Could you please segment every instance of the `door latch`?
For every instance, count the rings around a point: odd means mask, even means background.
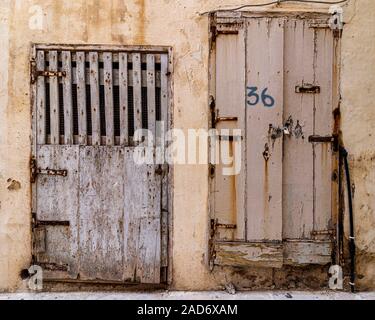
[[[315,94],[320,93],[320,86],[313,85],[309,84],[304,84],[301,86],[296,86],[295,88],[295,92],[298,93],[311,93]]]
[[[333,147],[333,150],[336,151],[338,150],[338,136],[336,135],[329,136],[311,135],[310,137],[309,135],[308,141],[311,143],[332,143]]]
[[[59,176],[66,177],[68,173],[67,170],[63,170],[49,169],[50,168],[44,169],[38,168],[36,163],[36,159],[34,158],[32,158],[30,164],[31,183],[35,183],[37,175],[40,174],[50,175],[55,176]]]

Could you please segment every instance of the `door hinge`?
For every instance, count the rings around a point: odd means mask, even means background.
[[[55,176],[59,176],[66,177],[68,173],[67,170],[53,169],[45,168],[47,169],[42,169],[37,167],[36,159],[34,158],[32,158],[30,162],[30,167],[31,183],[35,183],[37,175],[42,174]]]
[[[311,135],[310,137],[309,135],[308,141],[311,143],[332,143],[333,147],[333,150],[336,151],[338,150],[338,135],[326,136],[315,135]]]

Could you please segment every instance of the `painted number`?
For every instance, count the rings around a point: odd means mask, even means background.
[[[260,100],[261,100],[264,106],[265,107],[269,108],[274,106],[275,102],[274,98],[270,95],[267,94],[267,92],[268,88],[265,88],[262,92],[260,97],[258,93],[257,94],[258,88],[259,87],[247,87],[247,95],[248,99],[247,100],[247,104],[250,106],[254,106],[258,104]]]

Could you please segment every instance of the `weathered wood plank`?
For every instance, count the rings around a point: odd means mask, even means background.
[[[125,210],[124,227],[124,281],[135,281],[143,283],[160,283],[160,270],[161,256],[160,247],[161,243],[160,228],[160,219],[161,205],[160,192],[161,188],[160,181],[161,177],[155,174],[155,170],[153,166],[149,165],[138,165],[133,161],[134,149],[126,148],[125,157],[125,171],[124,178],[127,184],[125,188],[124,206]],[[147,189],[147,193],[142,191]]]
[[[286,22],[285,33],[285,66],[284,79],[285,83],[284,110],[284,124],[290,123],[290,135],[285,136],[284,146],[283,204],[283,237],[289,239],[309,239],[313,226],[313,192],[313,154],[312,145],[308,141],[308,137],[313,134],[314,94],[295,92],[295,86],[305,84],[314,84],[314,30],[310,28],[306,22],[299,20],[291,19]]]
[[[219,121],[216,125],[218,132],[224,129],[240,129],[245,133],[245,41],[244,32],[242,29],[239,34],[219,35],[216,40],[216,107],[218,117],[236,117],[238,120],[228,121]],[[238,225],[236,229],[219,229],[217,235],[219,239],[234,240],[245,240],[245,188],[246,166],[245,147],[242,143],[242,153],[241,170],[239,175],[223,175],[223,169],[233,166],[229,163],[224,164],[222,161],[217,161],[215,172],[214,187],[214,201],[213,206],[214,216],[221,224],[231,224]],[[234,149],[237,145],[236,143],[230,143],[230,156],[232,158]],[[227,141],[221,143],[221,151],[223,151],[224,143],[228,144]],[[212,147],[219,147],[216,143]]]
[[[315,99],[314,114],[314,134],[324,136],[330,136],[333,132],[333,55],[334,51],[333,44],[333,35],[331,29],[320,29],[316,31],[315,50],[315,74],[316,84],[321,87],[320,94],[316,95]],[[317,231],[330,229],[334,227],[331,223],[332,219],[331,205],[332,201],[332,151],[332,145],[328,143],[313,143],[314,153],[314,230]]]
[[[147,57],[147,96],[148,118],[148,130],[150,130],[152,134],[153,139],[155,139],[156,133],[156,118],[155,89],[155,56],[152,54],[148,54]]]
[[[36,97],[37,101],[36,120],[37,126],[36,130],[37,140],[37,144],[45,144],[46,142],[46,102],[45,81],[45,77],[39,76],[37,80],[37,86],[36,91],[37,89]],[[45,56],[44,51],[38,51],[37,53],[36,64],[37,70],[45,71]]]
[[[85,67],[85,52],[76,52],[76,62],[77,66],[76,70],[77,86],[77,96],[78,118],[79,144],[83,145],[87,145],[87,121],[86,98],[86,90]]]
[[[283,56],[284,40],[283,19],[267,19],[263,18],[256,21],[250,20],[247,26],[247,93],[248,97],[246,110],[247,116],[246,136],[247,180],[247,240],[282,240],[282,156],[283,138],[278,129],[282,128],[283,100]],[[270,96],[264,98],[265,94]]]
[[[291,242],[284,242],[284,264],[288,265],[301,266],[311,264],[321,265],[325,265],[331,263],[332,247],[332,242],[329,241],[325,242],[312,242],[295,241]]]
[[[283,264],[283,248],[282,244],[262,243],[229,242],[217,242],[215,246],[216,257],[214,261],[215,265],[237,267],[262,267],[281,268]]]
[[[137,166],[133,159],[134,150],[130,148],[126,148],[124,158],[125,167],[124,168],[124,178],[128,185],[124,189],[124,252],[126,253],[124,256],[124,266],[123,277],[125,281],[138,281],[136,272],[137,268],[137,261],[139,254],[139,242],[140,218],[144,209],[145,200],[146,194],[140,191],[139,187],[145,185],[146,181],[145,176],[146,170],[146,166]]]
[[[168,64],[169,66],[168,56],[167,54],[163,54],[162,56],[161,54],[161,76],[160,74],[161,80],[161,120],[164,124],[164,128],[168,128],[168,119],[169,121],[168,114],[168,77],[169,71]]]
[[[63,51],[61,55],[62,59],[62,69],[67,74],[63,78],[63,94],[64,116],[64,143],[67,145],[73,144],[73,114],[72,91],[72,78],[71,55],[71,51]]]
[[[100,145],[101,143],[100,117],[100,111],[99,88],[99,73],[98,56],[98,52],[89,52],[90,66],[90,83],[91,105],[92,129],[92,145]]]
[[[113,92],[113,88],[112,65],[112,53],[106,52],[103,53],[104,67],[104,78],[105,100],[105,108],[106,130],[106,145],[114,145],[114,111]]]
[[[58,82],[58,77],[51,77],[50,80],[50,116],[51,138],[51,144],[59,144],[59,138],[60,134],[59,129],[59,105]],[[49,71],[58,71],[58,55],[57,51],[49,51]]]
[[[128,68],[128,53],[119,53],[119,83],[120,105],[120,145],[127,145],[129,137],[128,126]]]
[[[134,129],[136,130],[141,129],[143,128],[142,123],[142,103],[141,98],[142,94],[141,89],[141,56],[139,53],[135,53],[132,55],[133,67],[133,86],[134,108]]]
[[[124,152],[123,148],[111,146],[90,146],[84,147],[80,146],[80,181],[79,194],[80,198],[79,205],[79,224],[80,236],[79,240],[80,250],[80,265],[79,270],[81,279],[88,280],[96,280],[121,281],[123,277],[123,241],[124,207],[123,203],[124,195]]]
[[[145,209],[143,211],[143,215],[141,216],[139,236],[139,253],[137,267],[137,273],[140,277],[141,283],[160,283],[161,251],[161,192],[161,175],[155,173],[155,168],[151,165],[147,165],[147,178],[146,183],[143,187],[148,190]]]
[[[53,169],[67,170],[68,174],[66,177],[45,175],[40,174],[37,179],[36,186],[37,194],[36,215],[38,220],[45,221],[69,221],[70,226],[46,226],[45,238],[46,246],[46,250],[37,257],[38,262],[45,262],[68,266],[68,272],[48,272],[44,274],[45,278],[55,277],[62,278],[68,277],[73,279],[77,277],[78,271],[78,195],[79,176],[78,172],[79,168],[79,146],[65,146],[43,145],[37,147],[37,163],[39,168],[44,169],[48,168]]]

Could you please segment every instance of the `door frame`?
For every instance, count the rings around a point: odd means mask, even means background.
[[[34,232],[34,223],[37,201],[37,196],[36,183],[33,182],[33,159],[36,159],[37,147],[37,100],[36,96],[37,90],[36,60],[37,56],[37,50],[51,50],[94,51],[102,51],[117,52],[124,51],[128,52],[151,53],[160,53],[167,54],[168,58],[168,70],[167,75],[168,79],[167,126],[165,133],[174,127],[174,101],[173,97],[174,75],[173,46],[155,46],[131,45],[83,44],[60,44],[38,43],[31,43],[29,58],[30,86],[31,141],[30,164],[31,211],[30,218],[31,242],[31,265],[35,263],[34,248],[35,235]],[[166,192],[161,194],[161,198],[166,197],[167,208],[161,207],[161,216],[166,212],[165,221],[161,220],[161,237],[163,237],[163,230],[164,228],[165,238],[167,262],[166,272],[162,284],[171,285],[173,278],[173,255],[173,211],[174,181],[174,166],[169,164],[166,176]],[[127,286],[128,283],[115,283]],[[71,280],[63,281],[65,283],[72,282]],[[88,285],[94,283],[89,280]],[[161,285],[151,285],[157,287]],[[97,283],[103,284],[102,281]],[[72,281],[79,283],[80,281]]]
[[[304,20],[309,20],[311,24],[310,28],[330,28],[328,22],[331,16],[329,13],[320,11],[297,11],[291,12],[274,9],[276,10],[248,11],[221,11],[209,13],[208,21],[209,25],[209,43],[208,72],[209,76],[208,103],[208,112],[213,116],[209,118],[208,126],[212,129],[215,109],[216,93],[216,38],[218,34],[237,34],[244,24],[247,19],[254,18],[294,18]],[[333,236],[332,261],[333,264],[341,264],[343,252],[340,250],[343,236],[342,224],[343,218],[342,190],[339,190],[339,153],[336,149],[341,140],[340,125],[340,92],[341,54],[341,42],[342,30],[337,30],[333,32],[333,63],[332,86],[332,126],[333,130],[332,134],[337,138],[335,142],[337,146],[333,146],[334,151],[331,158],[332,166],[331,201],[331,215],[333,223],[334,232]],[[212,272],[215,264],[215,214],[214,210],[215,182],[214,175],[210,174],[216,170],[210,167],[208,175],[209,197],[208,205],[209,215],[209,249],[207,263]],[[293,240],[287,243],[294,248]]]

